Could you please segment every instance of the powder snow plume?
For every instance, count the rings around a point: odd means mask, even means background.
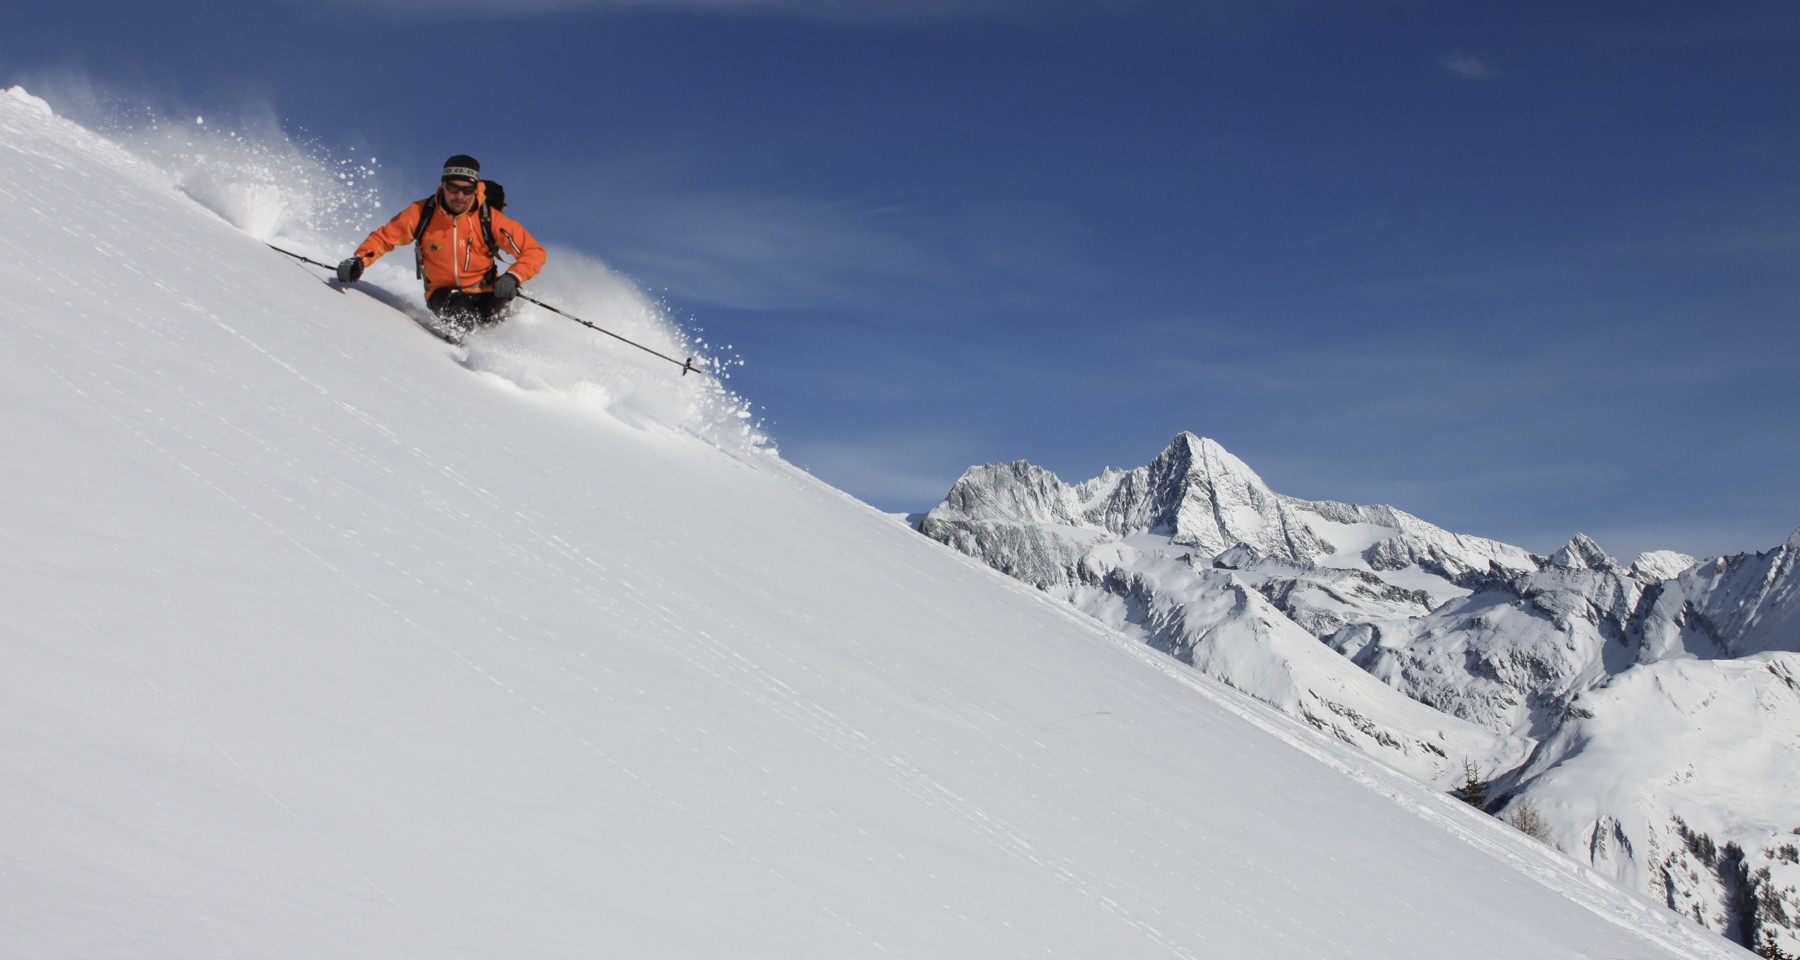
[[[742,358],[682,329],[663,307],[629,279],[581,252],[547,243],[552,255],[546,268],[524,293],[677,362],[673,363],[522,301],[507,324],[469,340],[459,359],[467,368],[570,405],[603,413],[647,429],[662,428],[696,435],[736,455],[776,450],[746,400],[725,385]],[[250,236],[329,264],[352,252],[364,237],[428,188],[383,190],[380,160],[373,154],[361,155],[286,131],[270,112],[244,117],[192,116],[79,88],[71,93],[77,119],[165,177],[171,186]],[[358,288],[417,320],[428,320],[409,248],[400,248],[370,268]],[[696,373],[683,373],[680,363],[691,359]],[[521,220],[530,226],[530,211],[514,210]]]

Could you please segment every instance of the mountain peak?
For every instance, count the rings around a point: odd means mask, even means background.
[[[1283,497],[1271,490],[1254,470],[1215,441],[1184,430],[1150,464],[1118,476],[1117,481],[1096,489],[1101,495],[1089,510],[1089,520],[1116,534],[1143,531],[1168,535],[1175,544],[1197,548],[1209,557],[1243,541],[1266,554],[1293,559],[1314,557],[1326,549],[1291,514]]]
[[[976,516],[1020,522],[1074,523],[1069,490],[1052,471],[1020,459],[1010,464],[992,464],[970,467],[951,489],[944,501],[931,513],[941,519],[950,516],[965,517]]]
[[[1172,441],[1171,446],[1178,446],[1186,448],[1197,453],[1206,453],[1215,451],[1229,455],[1218,441],[1208,437],[1204,437],[1189,431],[1182,431]]]
[[[1156,460],[1158,461],[1185,462],[1190,470],[1199,469],[1210,475],[1227,475],[1240,478],[1266,489],[1266,485],[1253,468],[1230,452],[1218,441],[1183,430]]]
[[[1564,546],[1548,558],[1548,566],[1570,569],[1582,569],[1605,570],[1617,569],[1621,566],[1596,541],[1582,533],[1578,533]]]

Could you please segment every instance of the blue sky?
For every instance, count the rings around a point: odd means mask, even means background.
[[[198,112],[275,115],[288,129],[349,152],[377,155],[397,200],[428,188],[444,155],[468,151],[509,188],[510,209],[544,240],[593,253],[664,298],[678,317],[745,358],[731,383],[755,403],[788,459],[885,510],[928,509],[969,464],[1029,458],[1072,481],[1150,460],[1182,429],[1217,438],[1285,494],[1396,505],[1438,524],[1547,552],[1581,530],[1622,556],[1658,547],[1708,554],[1774,547],[1800,524],[1800,58],[1800,7],[1789,0],[1726,3],[1257,0],[530,0],[512,5],[414,0],[195,0],[174,17],[165,6],[72,0],[12,15],[0,37],[0,79],[47,95],[80,84]]]

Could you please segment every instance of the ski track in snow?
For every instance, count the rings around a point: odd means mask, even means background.
[[[708,671],[716,677],[730,682],[758,702],[835,749],[868,766],[880,767],[892,782],[925,805],[960,822],[963,828],[998,850],[1030,866],[1047,871],[1092,904],[1183,960],[1199,960],[1173,939],[1098,888],[1118,886],[1102,873],[1097,882],[1090,882],[1076,865],[1066,860],[1050,860],[1036,852],[1042,844],[973,801],[965,799],[900,756],[884,749],[812,699],[798,692],[777,674],[757,665],[720,643],[711,643],[706,651],[718,654]],[[788,676],[811,676],[811,670],[790,657],[781,657],[788,669],[782,673]]]
[[[203,733],[201,737],[249,783],[265,796],[277,808],[310,834],[325,839],[316,827],[282,800],[279,795],[241,763],[212,736]],[[377,893],[384,901],[393,906],[407,922],[407,926],[451,956],[462,960],[462,955],[431,933],[428,926],[395,899],[359,866],[352,866],[347,870]],[[146,682],[162,696],[169,696],[146,678]]]
[[[53,374],[78,397],[99,409],[144,444],[169,460],[235,507],[279,535],[337,577],[348,582],[421,634],[426,633],[401,611],[351,579],[317,552],[236,497],[186,460],[160,444],[136,424],[119,414],[115,405],[105,403],[56,369]],[[202,732],[202,738],[277,809],[310,832],[317,832],[313,826],[209,734]],[[362,867],[352,866],[347,871],[361,880],[404,915],[407,909],[390,895]],[[431,934],[426,926],[409,915],[409,925],[454,958],[463,956]],[[179,710],[180,700],[166,692],[147,676],[143,682]],[[174,428],[167,420],[159,417],[160,424],[210,453],[214,453],[193,437]],[[142,379],[136,371],[115,364],[114,372]],[[279,495],[257,476],[241,470],[239,472]],[[44,347],[54,347],[35,331],[31,331]],[[215,413],[215,417],[231,427],[230,419]],[[284,497],[290,505],[305,508],[291,498]],[[480,673],[479,668],[465,659],[463,663]],[[312,513],[314,520],[329,526],[322,518]],[[127,395],[118,391],[122,399]]]

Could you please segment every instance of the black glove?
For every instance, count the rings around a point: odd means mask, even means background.
[[[343,283],[352,283],[359,279],[365,269],[365,264],[360,256],[354,256],[342,261],[337,267],[336,275],[338,280]]]
[[[501,302],[508,302],[516,296],[519,288],[520,282],[517,276],[511,273],[502,274],[496,281],[493,290],[494,298]]]

